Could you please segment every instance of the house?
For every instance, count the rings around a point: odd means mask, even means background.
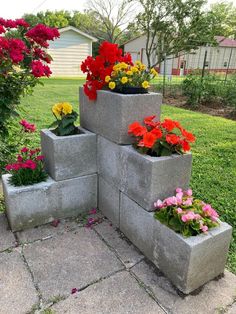
[[[51,56],[52,56],[53,60],[50,67],[52,72],[52,76],[82,76],[85,75],[81,72],[80,67],[82,62],[88,55],[92,55],[92,43],[97,41],[97,39],[87,34],[72,26],[69,26],[58,30],[60,31],[60,36],[61,37],[50,43],[48,51]]]
[[[159,73],[163,74],[164,72],[168,75],[185,75],[191,71],[203,68],[204,59],[206,54],[205,67],[208,71],[213,72],[226,72],[226,70],[229,72],[236,72],[236,40],[223,37],[224,36],[216,36],[215,38],[218,45],[216,46],[201,46],[197,49],[185,54],[180,53],[179,56],[168,56],[165,63],[163,62],[157,66]],[[139,60],[147,65],[146,48],[145,50],[146,42],[146,35],[144,34],[125,43],[124,44],[124,51],[130,53],[134,61]],[[155,56],[153,56],[153,63],[155,63]]]

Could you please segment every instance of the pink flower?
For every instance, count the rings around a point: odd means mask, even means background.
[[[206,232],[208,231],[208,227],[205,225],[201,225],[200,227],[201,231],[205,233]]]
[[[217,212],[212,208],[210,204],[207,204],[203,206],[202,209],[204,211],[205,215],[211,217],[212,220],[215,221],[216,221],[219,216]]]
[[[154,207],[157,208],[162,208],[164,204],[163,203],[159,198],[157,201],[157,202],[154,203]]]
[[[24,164],[26,169],[27,168],[28,168],[32,170],[35,170],[37,166],[36,162],[35,162],[32,160],[27,160]]]
[[[23,160],[22,156],[20,155],[17,156],[17,161],[20,162],[24,161]]]
[[[40,155],[36,157],[36,161],[37,160],[41,161],[44,160],[45,156],[44,158],[44,155]]]
[[[27,132],[32,133],[36,131],[36,126],[33,124],[32,124],[25,120],[22,120],[19,122],[20,126],[21,124],[25,132]]]
[[[195,218],[195,213],[191,211],[190,211],[186,214],[182,215],[181,219],[183,222],[187,222],[191,220],[194,220]]]
[[[6,165],[5,169],[7,170],[5,171],[9,171],[12,170],[12,166],[13,165],[9,164],[7,165]]]
[[[165,199],[164,203],[165,202],[167,206],[177,205],[178,203],[177,198],[175,196],[171,196],[173,197],[170,197],[166,199]]]
[[[181,205],[183,200],[182,201],[183,193],[182,192],[178,192],[176,195],[176,197],[178,205]]]
[[[179,215],[180,214],[183,212],[182,208],[177,208],[176,211]]]
[[[26,153],[30,150],[26,147],[25,147],[21,149],[21,153]]]
[[[189,198],[183,202],[183,205],[187,206],[191,206],[192,204],[192,200],[193,199]]]
[[[90,210],[89,213],[90,214],[96,214],[97,213],[97,209],[95,208],[94,208]]]
[[[183,192],[181,188],[176,188],[176,193],[182,193]]]
[[[189,190],[185,191],[185,194],[188,196],[192,196],[192,189],[187,189]]]
[[[71,290],[71,294],[74,294],[79,291],[77,288],[72,288]]]

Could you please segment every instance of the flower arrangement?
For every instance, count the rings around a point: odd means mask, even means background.
[[[127,63],[129,65],[133,65],[130,53],[122,56],[122,49],[118,48],[118,45],[104,41],[99,48],[99,55],[94,58],[92,56],[88,56],[81,64],[81,69],[83,73],[87,73],[86,82],[84,85],[84,93],[88,96],[90,100],[96,100],[97,96],[97,90],[101,90],[101,89],[108,84],[105,80],[106,77],[111,75],[112,71],[113,71],[113,67],[116,63],[123,62]]]
[[[144,125],[142,125],[138,122],[134,122],[129,126],[128,133],[129,134],[135,137],[135,142],[134,147],[141,153],[146,154],[157,157],[162,156],[168,156],[174,153],[182,154],[188,152],[191,148],[190,144],[195,142],[196,138],[193,134],[185,130],[178,121],[176,121],[169,119],[165,119],[163,122],[155,121],[156,116],[149,116],[144,119]]]
[[[78,116],[77,112],[74,111],[72,106],[70,103],[66,102],[61,102],[63,103],[58,103],[53,106],[52,109],[53,114],[57,120],[52,123],[50,127],[55,127],[56,125],[56,129],[54,131],[57,136],[64,136],[73,135],[78,133],[78,130],[74,124]]]
[[[48,176],[44,170],[43,164],[44,156],[40,154],[40,149],[38,148],[33,150],[26,147],[24,147],[17,156],[17,160],[15,163],[9,164],[5,167],[7,171],[12,174],[9,180],[10,183],[15,186],[30,185],[41,182],[46,180]]]
[[[48,65],[52,59],[50,55],[45,51],[49,45],[48,42],[56,38],[60,35],[57,29],[40,24],[32,27],[23,19],[7,20],[0,18],[0,70],[1,74],[0,85],[1,94],[0,103],[0,134],[6,135],[8,126],[7,120],[12,116],[17,114],[15,109],[20,102],[20,96],[31,93],[35,85],[39,82],[38,78],[43,76],[50,77],[51,71]]]
[[[201,233],[206,233],[210,228],[217,227],[219,224],[218,213],[212,208],[210,204],[207,204],[200,200],[196,199],[192,196],[192,190],[183,191],[181,188],[176,188],[176,196],[169,197],[162,201],[158,200],[153,204],[157,211],[153,214],[155,218],[175,231],[187,237],[190,236],[195,236]]]
[[[136,61],[133,65],[123,62],[117,63],[113,66],[113,70],[110,75],[105,76],[105,81],[108,85],[108,89],[114,90],[125,93],[129,92],[133,93],[136,88],[138,92],[146,93],[149,86],[150,80],[154,78],[157,74],[156,70],[153,67],[150,71],[146,70],[146,66],[139,61]]]

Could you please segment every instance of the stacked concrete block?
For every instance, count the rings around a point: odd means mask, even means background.
[[[125,95],[103,90],[97,92],[97,97],[96,101],[90,101],[84,93],[83,88],[80,88],[80,125],[85,128],[108,139],[117,144],[128,144],[132,143],[132,138],[127,133],[128,127],[132,122],[137,121],[142,122],[144,117],[155,114],[160,119],[160,108],[162,100],[162,95],[157,93],[130,95]]]
[[[221,223],[219,228],[215,228],[207,235],[200,235],[195,237],[185,238],[153,218],[154,202],[158,199],[163,199],[173,195],[177,187],[188,189],[191,174],[192,160],[192,154],[166,156],[158,158],[140,154],[130,145],[133,139],[127,135],[128,125],[135,121],[141,122],[145,116],[154,115],[160,116],[160,108],[161,96],[157,94],[137,95],[123,95],[112,93],[108,91],[99,91],[97,100],[93,102],[88,100],[81,89],[80,92],[80,111],[81,125],[97,134],[97,160],[99,180],[99,208],[172,282],[180,290],[185,293],[190,293],[208,281],[223,273],[231,235],[231,227],[225,223]]]
[[[73,217],[77,216],[81,213],[87,212],[92,208],[97,207],[97,174],[94,174],[76,178],[68,179],[61,181],[56,181],[49,177],[47,181],[32,185],[16,187],[8,183],[10,175],[3,175],[2,178],[6,209],[6,213],[12,230],[17,231],[41,225],[52,221],[55,219]]]

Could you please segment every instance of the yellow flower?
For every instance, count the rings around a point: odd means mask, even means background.
[[[111,81],[110,83],[109,81],[109,85],[108,85],[111,90],[112,90],[116,87],[116,83]]]
[[[153,74],[155,76],[159,75],[158,74],[157,72],[153,67],[150,71],[152,75]]]
[[[135,65],[139,67],[143,66],[142,65],[142,62],[138,60],[136,62],[135,60]]]
[[[65,115],[70,114],[72,113],[73,109],[72,105],[70,103],[66,102],[64,102],[63,104],[62,102],[63,109],[62,107],[62,111]]]
[[[145,70],[146,68],[146,67],[143,63],[140,67],[141,70]]]
[[[108,74],[105,78],[105,82],[108,83],[111,79],[111,78]]]
[[[126,73],[127,75],[132,76],[133,74],[134,73],[130,70],[129,69]]]
[[[126,77],[122,77],[121,79],[121,83],[124,84],[128,82],[128,78]]]
[[[142,84],[142,87],[146,89],[149,87],[149,82],[148,81],[144,81]]]
[[[138,72],[139,70],[137,67],[133,66],[132,68],[131,66],[131,71],[134,73]]]
[[[112,77],[116,76],[116,71],[112,71],[111,74]]]
[[[120,68],[125,69],[129,68],[128,67],[128,64],[124,62],[121,62],[120,64]]]
[[[62,103],[58,103],[56,104],[52,107],[52,111],[57,117],[60,116],[61,116],[62,112]]]

